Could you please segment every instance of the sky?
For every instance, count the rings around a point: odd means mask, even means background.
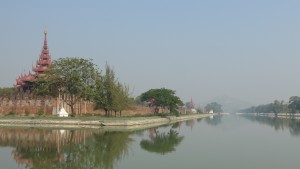
[[[87,1],[81,0],[25,0],[1,0],[0,5],[0,87],[12,87],[17,77],[23,72],[28,73],[38,58],[43,44],[43,33],[46,28],[48,37],[48,46],[53,60],[64,57],[92,58],[102,71],[106,63],[113,67],[119,80],[129,85],[133,96],[137,96],[150,89],[163,87],[175,90],[177,95],[184,101],[189,101],[192,97],[194,102],[199,104],[217,97],[233,97],[252,104],[262,104],[271,102],[276,99],[287,101],[290,96],[300,96],[300,19],[300,1],[296,0],[283,1],[277,0],[193,0],[186,1],[181,0],[91,0]]]

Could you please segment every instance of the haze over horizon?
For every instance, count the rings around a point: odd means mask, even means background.
[[[133,97],[152,88],[159,88],[163,87],[175,90],[177,95],[184,101],[189,101],[192,97],[196,105],[218,97],[225,96],[238,99],[252,104],[262,104],[271,102],[276,99],[287,101],[290,96],[300,96],[300,79],[296,77],[300,71],[300,32],[300,9],[300,1],[292,0],[285,2],[278,0],[269,0],[261,1],[257,0],[247,1],[230,0],[226,1],[217,0],[213,1],[164,1],[154,0],[150,1],[140,0],[116,1],[73,1],[69,0],[61,1],[57,0],[49,1],[32,1],[3,0],[0,6],[1,29],[0,34],[0,78],[1,76],[0,87],[12,87],[16,78],[22,73],[28,73],[38,58],[43,44],[43,30],[48,29],[48,45],[53,60],[64,57],[92,58],[102,71],[106,62],[113,67],[119,80],[129,85],[133,91]]]

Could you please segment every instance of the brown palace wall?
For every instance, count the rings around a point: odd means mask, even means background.
[[[15,96],[4,96],[0,97],[0,115],[6,115],[10,113],[13,113],[17,115],[33,115],[38,114],[39,111],[43,110],[44,114],[48,115],[55,114],[57,111],[58,104],[58,100],[53,98],[35,98]],[[75,110],[76,114],[82,115],[87,114],[94,114],[94,115],[98,114],[103,115],[105,114],[103,110],[94,110],[94,106],[92,102],[88,102],[83,101],[79,102],[75,105]],[[130,110],[126,110],[122,111],[122,116],[126,116],[139,114],[141,115],[153,113],[153,110],[148,107],[142,106],[135,106]],[[65,108],[67,112],[71,112],[71,108],[64,103],[60,104]]]

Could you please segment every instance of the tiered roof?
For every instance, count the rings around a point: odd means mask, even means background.
[[[33,65],[32,70],[32,71],[36,73],[34,75],[30,72],[27,74],[22,74],[16,79],[16,83],[14,86],[14,87],[19,89],[21,88],[27,90],[25,89],[30,89],[32,86],[32,82],[36,80],[37,77],[43,76],[49,65],[52,63],[51,56],[49,53],[49,51],[47,43],[47,31],[44,31],[44,44],[40,55],[39,58],[36,62],[36,66],[34,67]]]
[[[188,109],[194,109],[195,107],[195,105],[192,98],[191,97],[191,101],[186,104],[188,105],[186,105]]]
[[[51,60],[51,56],[50,56],[48,47],[47,42],[47,33],[45,30],[44,35],[44,43],[43,48],[42,50],[39,58],[36,62],[36,66],[34,67],[32,67],[32,71],[34,71],[37,76],[41,76],[44,75],[45,70],[47,70],[48,65],[50,65],[52,61]]]
[[[30,83],[28,82],[31,82],[35,80],[35,78],[30,72],[27,74],[21,74],[16,80],[16,85],[15,83],[14,87],[19,88],[26,88],[26,89],[30,87]]]

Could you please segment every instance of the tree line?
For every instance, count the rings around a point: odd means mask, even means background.
[[[45,73],[45,75],[37,78],[33,85],[32,92],[36,95],[58,97],[64,101],[70,107],[72,116],[76,116],[74,108],[77,102],[81,100],[94,102],[95,106],[95,109],[103,109],[106,116],[111,116],[114,112],[116,117],[118,112],[121,116],[122,111],[129,108],[133,102],[133,98],[130,97],[128,86],[119,82],[115,75],[114,71],[107,63],[103,74],[97,66],[90,59],[74,58],[61,58],[55,61],[50,66]]]
[[[105,72],[102,72],[98,67],[91,59],[75,58],[58,58],[60,59],[54,60],[42,76],[37,76],[35,80],[28,82],[33,85],[29,92],[35,96],[39,96],[44,97],[48,96],[58,98],[70,107],[72,117],[76,115],[75,106],[79,101],[90,101],[94,103],[95,110],[100,109],[104,110],[106,116],[117,116],[117,114],[122,115],[122,111],[131,108],[135,101],[145,103],[150,107],[154,108],[154,113],[158,114],[160,109],[166,109],[170,111],[168,113],[179,114],[178,108],[184,105],[181,99],[176,95],[174,90],[163,88],[151,89],[143,93],[135,100],[130,95],[130,90],[129,86],[118,81],[114,71],[107,63],[105,67]],[[21,90],[18,91],[13,88],[0,88],[0,96],[3,95],[16,94],[19,92],[26,92]],[[216,112],[222,112],[221,105],[216,103],[212,103],[205,107],[206,111],[213,110]]]
[[[14,94],[16,93],[15,89],[12,87],[0,87],[0,98],[2,96]]]
[[[272,103],[259,105],[257,106],[253,106],[249,108],[241,110],[240,111],[240,112],[245,113],[274,113],[275,117],[277,117],[279,113],[292,114],[296,114],[300,112],[300,97],[298,96],[292,96],[291,98],[290,96],[288,103],[287,103],[283,101],[274,100],[274,102]]]

